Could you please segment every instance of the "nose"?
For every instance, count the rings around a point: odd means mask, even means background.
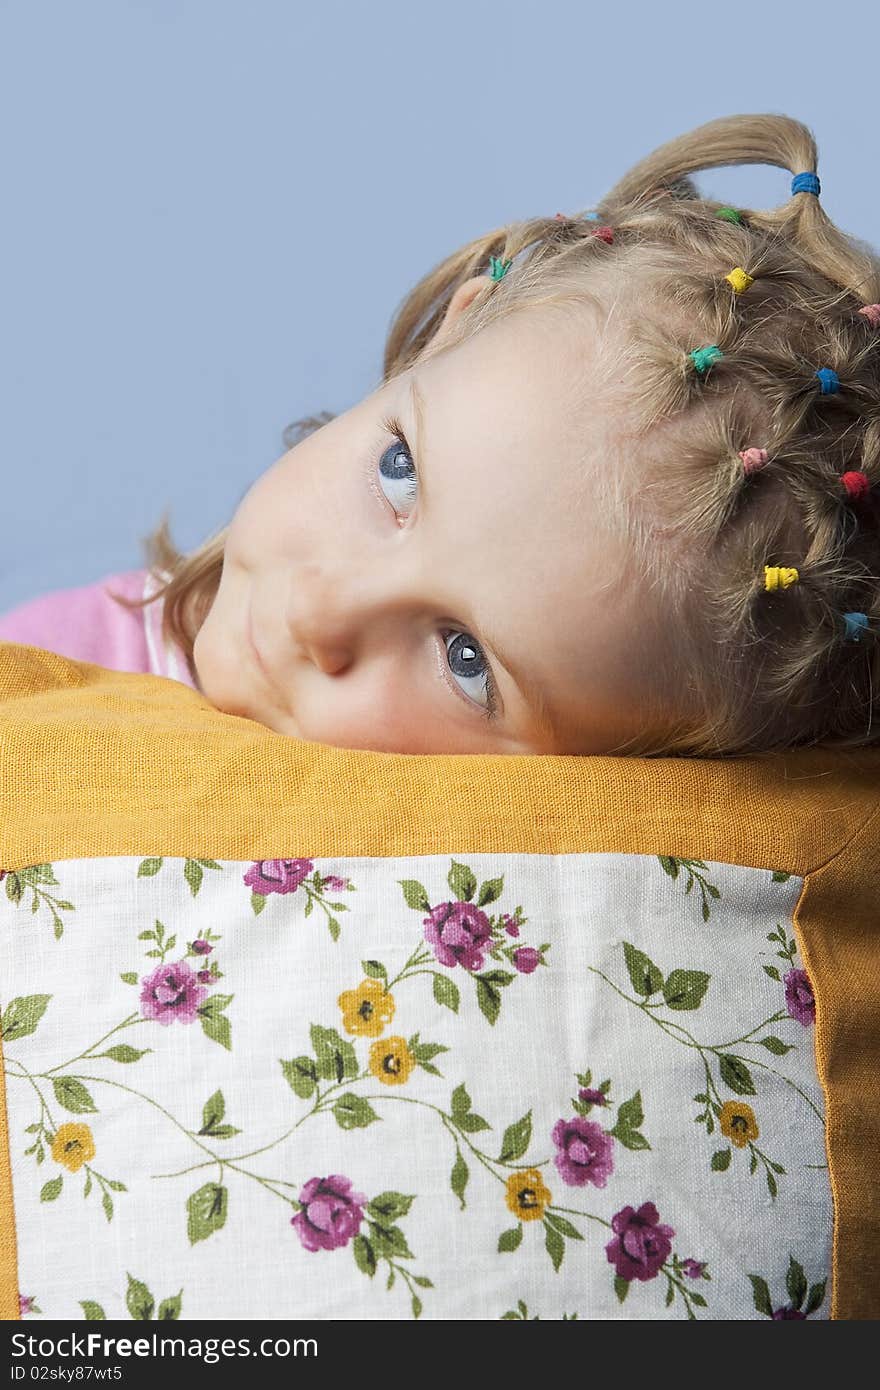
[[[385,561],[380,574],[374,564],[351,562],[336,563],[328,567],[314,562],[303,563],[294,575],[286,617],[288,630],[296,646],[323,674],[334,675],[346,670],[356,658],[367,634],[375,635],[385,618],[408,602],[402,584],[396,588],[391,566]]]

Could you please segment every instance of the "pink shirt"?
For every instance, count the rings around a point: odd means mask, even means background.
[[[66,657],[120,671],[148,673],[168,677],[197,689],[183,651],[174,644],[163,643],[161,631],[163,600],[130,611],[111,599],[108,588],[128,598],[142,598],[159,587],[147,569],[140,569],[107,576],[92,585],[55,591],[28,601],[0,617],[0,640],[43,648]]]

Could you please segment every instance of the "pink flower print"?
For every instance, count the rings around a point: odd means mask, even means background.
[[[791,1017],[806,1027],[815,1022],[815,1002],[811,983],[805,971],[801,969],[792,969],[786,973],[783,979],[787,1011]]]
[[[353,1192],[351,1180],[341,1175],[331,1175],[323,1178],[314,1177],[305,1184],[298,1197],[303,1209],[290,1220],[304,1248],[310,1252],[342,1248],[358,1234],[363,1218],[363,1207],[368,1200],[364,1194]]]
[[[334,875],[330,875],[322,880],[323,884],[323,888],[333,892],[337,892],[347,888],[347,880],[341,877]]]
[[[599,1188],[604,1188],[614,1166],[613,1155],[613,1138],[604,1132],[599,1125],[583,1117],[577,1116],[569,1120],[559,1119],[553,1128],[552,1139],[558,1150],[554,1161],[565,1183],[574,1186],[583,1186],[590,1183]]]
[[[458,901],[441,903],[432,909],[429,916],[423,919],[425,939],[433,946],[436,958],[444,966],[453,967],[458,964],[471,971],[482,969],[484,958],[483,952],[491,936],[491,925],[485,913],[479,908],[468,902]]]
[[[265,861],[256,861],[243,877],[244,883],[256,893],[266,895],[273,893],[286,894],[296,890],[313,869],[313,861],[309,859],[277,859]]]
[[[143,979],[140,997],[142,1016],[168,1026],[171,1022],[191,1023],[196,1019],[198,1008],[207,995],[207,990],[202,986],[186,961],[182,960],[178,962],[159,965],[150,975]]]
[[[579,1100],[601,1106],[607,1105],[607,1099],[605,1093],[600,1090],[592,1088],[581,1088],[578,1093]]]
[[[605,1246],[608,1261],[615,1265],[617,1276],[625,1280],[646,1281],[655,1278],[671,1251],[671,1240],[675,1233],[671,1227],[659,1223],[659,1214],[654,1203],[646,1202],[636,1211],[632,1206],[625,1206],[612,1217],[612,1228],[616,1237]]]
[[[538,951],[531,947],[520,947],[513,953],[513,963],[517,971],[524,974],[531,974],[541,962],[541,957]]]
[[[508,935],[515,938],[519,936],[520,932],[519,925],[511,915],[507,913],[503,913],[500,917],[500,923]]]
[[[203,939],[195,939],[191,945],[191,950],[198,955],[206,955],[212,952],[213,948],[209,942]]]

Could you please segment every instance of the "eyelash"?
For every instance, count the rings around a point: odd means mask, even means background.
[[[482,717],[489,721],[496,719],[498,714],[497,695],[497,688],[488,660],[483,674],[484,678],[487,704],[484,709],[478,709]],[[412,460],[413,456],[401,423],[397,418],[390,416],[382,419],[381,428],[399,442]],[[462,629],[447,629],[442,632],[444,642],[450,631],[458,633]],[[417,489],[417,481],[413,480],[412,493],[408,492],[408,496],[414,496]],[[385,501],[390,508],[390,503],[386,497]],[[475,700],[469,703],[476,705]],[[371,469],[375,466],[371,464]]]

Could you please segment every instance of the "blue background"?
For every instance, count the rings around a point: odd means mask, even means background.
[[[172,535],[187,550],[227,523],[251,482],[283,452],[282,431],[298,415],[347,409],[379,384],[384,336],[396,307],[423,272],[463,242],[510,219],[587,206],[653,147],[706,120],[739,111],[780,111],[806,121],[819,140],[824,207],[841,227],[880,243],[880,206],[874,169],[876,10],[863,2],[696,5],[677,0],[652,8],[558,0],[551,6],[448,0],[436,3],[240,0],[0,0],[0,122],[4,131],[0,356],[2,499],[0,613],[24,599],[143,564],[140,539],[170,506]],[[723,200],[768,207],[787,198],[788,176],[778,170],[749,169],[704,174],[700,187]]]

